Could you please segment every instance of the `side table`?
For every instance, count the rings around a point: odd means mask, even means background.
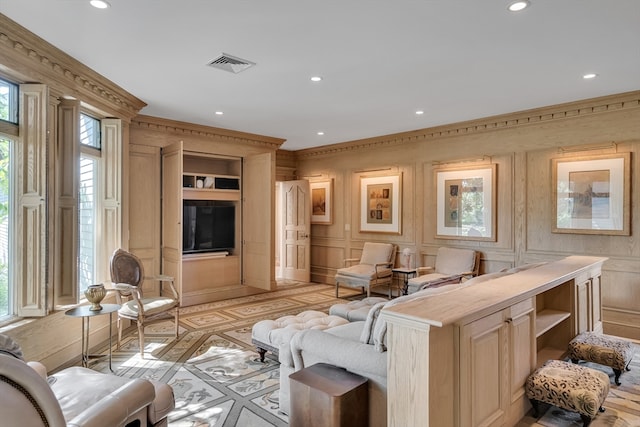
[[[393,268],[392,273],[400,277],[403,281],[403,286],[401,290],[402,295],[407,295],[408,289],[408,283],[409,279],[415,277],[417,274],[417,268]]]
[[[366,427],[369,423],[368,415],[369,411],[368,379],[335,366],[323,363],[318,363],[295,372],[289,376],[291,400],[291,406],[289,419],[291,427]]]
[[[89,331],[90,333],[89,321],[91,317],[109,314],[109,350],[108,354],[109,368],[113,373],[112,364],[112,315],[119,310],[121,306],[117,304],[101,304],[103,310],[97,311],[90,311],[90,305],[80,306],[70,309],[65,312],[65,315],[72,317],[82,317],[82,366],[87,368],[91,358],[103,357],[105,355],[89,355]]]

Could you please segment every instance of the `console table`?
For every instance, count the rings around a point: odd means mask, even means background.
[[[530,408],[523,389],[526,378],[546,360],[560,358],[566,353],[569,341],[583,331],[602,332],[601,305],[601,269],[606,257],[571,256],[564,259],[519,272],[456,291],[396,305],[381,312],[381,317],[388,322],[388,427],[410,426],[423,427],[451,426],[458,427],[515,425]]]

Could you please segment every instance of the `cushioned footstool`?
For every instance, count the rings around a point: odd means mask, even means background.
[[[609,377],[603,372],[593,369],[558,360],[549,360],[528,377],[525,387],[527,396],[532,404],[535,418],[539,417],[538,408],[539,402],[547,403],[566,410],[579,413],[582,419],[584,427],[589,425],[598,412],[604,412],[603,403],[609,391]]]
[[[371,308],[378,303],[390,301],[388,299],[379,297],[369,297],[360,300],[347,303],[335,304],[330,307],[329,314],[338,316],[348,320],[349,322],[360,321],[365,321]]]
[[[585,332],[574,338],[569,344],[569,357],[574,363],[578,363],[579,359],[611,367],[614,371],[616,384],[620,385],[620,376],[623,370],[630,370],[629,365],[633,356],[634,352],[631,342],[607,335],[590,332]]]
[[[317,311],[308,310],[295,315],[289,315],[273,320],[263,320],[256,323],[252,329],[252,343],[255,345],[260,356],[260,361],[264,363],[264,358],[267,351],[271,351],[273,355],[278,355],[279,347],[284,344],[288,345],[293,335],[301,330],[314,329],[322,330],[349,323],[347,319]]]

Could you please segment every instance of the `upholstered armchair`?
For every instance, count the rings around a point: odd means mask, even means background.
[[[479,259],[480,253],[474,250],[445,247],[440,247],[437,253],[434,267],[419,267],[417,273],[417,277],[408,280],[407,294],[411,294],[419,290],[427,287],[455,283],[460,283],[463,279],[467,279],[478,275],[479,267]]]
[[[100,427],[109,426],[118,427],[130,425],[159,427],[167,425],[167,415],[176,407],[172,388],[166,384],[143,379],[131,379],[109,374],[103,374],[86,368],[76,367],[67,368],[51,376],[47,376],[46,368],[40,362],[25,362],[22,358],[22,352],[12,339],[4,335],[0,335],[0,416],[0,425],[6,426],[53,427]]]
[[[117,249],[111,257],[110,266],[111,279],[116,292],[116,301],[122,306],[119,310],[117,323],[118,335],[117,343],[119,348],[121,343],[122,331],[122,319],[128,319],[137,323],[139,339],[140,355],[144,359],[144,325],[152,321],[165,317],[167,313],[173,311],[175,326],[175,337],[177,341],[179,334],[179,297],[173,283],[173,278],[168,276],[145,277],[143,265],[138,257],[122,249]],[[159,296],[149,297],[144,297],[142,286],[145,279],[155,281],[160,284]],[[163,287],[165,283],[169,289],[170,295],[163,295]]]
[[[387,285],[389,289],[389,296],[391,299],[392,270],[397,249],[396,245],[388,243],[379,243],[365,242],[360,259],[352,258],[344,260],[344,267],[337,270],[335,278],[336,288],[336,298],[338,298],[339,288],[340,284],[350,287],[359,287],[363,289],[363,293],[366,288],[367,297],[369,297],[371,288],[376,286]]]

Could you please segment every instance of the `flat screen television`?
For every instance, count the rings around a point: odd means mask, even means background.
[[[231,202],[218,201],[183,200],[183,254],[227,251],[231,252],[235,246],[235,205]]]

